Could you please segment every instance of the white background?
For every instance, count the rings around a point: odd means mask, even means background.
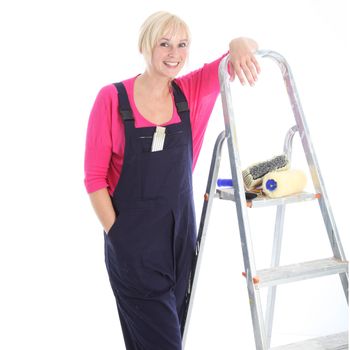
[[[104,85],[130,77],[143,71],[143,60],[137,52],[138,28],[147,16],[157,10],[173,11],[187,21],[192,31],[193,41],[187,72],[226,53],[229,40],[238,36],[250,36],[258,41],[261,48],[272,49],[284,54],[292,68],[345,252],[349,256],[348,182],[349,178],[349,77],[349,11],[346,0],[320,1],[223,1],[208,2],[172,1],[34,1],[2,2],[0,6],[1,57],[0,74],[1,225],[0,234],[0,348],[5,350],[34,349],[124,349],[116,307],[104,265],[102,229],[96,218],[83,185],[83,163],[85,135],[89,114],[97,92]],[[234,204],[215,200],[207,238],[187,345],[187,349],[254,349],[254,344],[245,282],[241,274],[243,267]],[[243,166],[281,154],[284,135],[293,122],[279,72],[273,63],[263,61],[260,81],[254,89],[233,83],[234,102]],[[281,286],[278,294],[273,343],[277,344],[345,330],[348,326],[346,303],[337,275],[316,280]],[[316,203],[288,206],[282,264],[331,256],[329,246]],[[194,176],[195,198],[198,218],[201,210],[213,144],[223,125],[220,99],[217,100]],[[250,214],[258,268],[269,266],[274,210],[263,209]],[[295,154],[296,167],[305,167],[303,159]],[[296,142],[295,152],[302,151]],[[228,168],[220,173],[229,176]]]

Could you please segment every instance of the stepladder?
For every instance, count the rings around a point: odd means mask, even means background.
[[[316,155],[290,66],[284,57],[275,51],[267,50],[261,50],[255,54],[263,59],[271,59],[280,68],[293,115],[293,124],[287,131],[284,141],[283,152],[291,162],[292,158],[293,141],[297,133],[300,137],[301,149],[305,156],[305,162],[312,184],[312,190],[272,199],[262,196],[252,199],[248,198],[243,180],[241,162],[236,131],[236,122],[233,106],[229,77],[226,69],[229,58],[225,57],[220,63],[219,73],[222,107],[224,118],[225,130],[218,136],[214,147],[203,204],[197,239],[196,251],[193,263],[187,298],[187,308],[182,323],[183,345],[185,349],[187,333],[190,327],[190,320],[209,222],[210,215],[214,199],[220,199],[234,202],[242,251],[244,269],[254,337],[255,346],[257,350],[296,350],[300,349],[311,350],[325,349],[330,350],[348,349],[348,333],[344,332],[332,334],[326,334],[316,338],[305,339],[301,342],[271,347],[271,342],[277,291],[278,286],[325,276],[337,275],[348,304],[348,265],[319,166]],[[322,256],[317,259],[281,265],[282,243],[286,209],[291,204],[296,204],[309,201],[318,202],[321,223],[324,227],[324,234],[328,239],[331,254],[327,256]],[[257,270],[254,251],[254,243],[251,235],[249,210],[264,207],[276,207],[270,267]],[[217,181],[219,174],[221,155],[224,142],[227,144],[232,186],[220,188]],[[264,312],[262,303],[261,294],[262,289],[267,290],[267,298]],[[228,344],[227,348],[235,348],[234,344]],[[331,299],[323,302],[333,303]],[[242,296],[242,302],[247,299]],[[313,245],[308,248],[313,250]]]

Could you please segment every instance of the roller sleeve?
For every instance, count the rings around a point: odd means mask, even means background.
[[[265,175],[263,179],[263,191],[268,197],[273,198],[277,198],[298,193],[303,191],[306,185],[307,181],[306,176],[303,171],[299,170],[285,170],[287,171],[271,172]]]

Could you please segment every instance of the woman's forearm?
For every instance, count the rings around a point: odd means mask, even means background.
[[[113,224],[116,218],[116,215],[112,203],[110,196],[106,187],[97,191],[93,192],[89,194],[92,205],[95,211],[97,216],[105,231],[107,233]]]

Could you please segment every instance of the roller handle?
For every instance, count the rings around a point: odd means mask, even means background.
[[[232,179],[217,179],[217,186],[220,187],[233,187],[233,183]]]
[[[217,186],[220,187],[233,187],[233,183],[232,179],[217,179]],[[250,192],[245,192],[245,196],[247,200],[251,200],[257,197],[257,194]]]

